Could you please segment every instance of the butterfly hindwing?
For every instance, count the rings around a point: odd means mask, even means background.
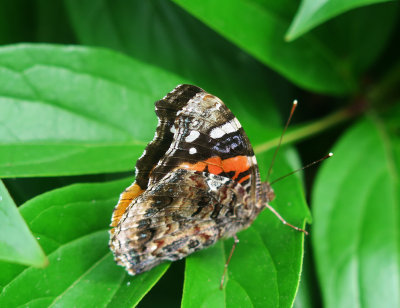
[[[110,246],[115,255],[117,262],[125,267],[132,275],[148,270],[163,261],[168,260],[174,261],[213,244],[221,237],[228,237],[234,234],[249,221],[253,209],[245,208],[247,194],[241,185],[227,178],[216,175],[206,176],[202,173],[190,170],[180,169],[174,171],[157,183],[150,185],[146,191],[136,198],[126,211],[115,230],[110,242]]]

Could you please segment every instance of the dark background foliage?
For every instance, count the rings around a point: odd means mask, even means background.
[[[398,307],[400,278],[399,202],[400,130],[399,84],[400,80],[398,2],[381,0],[281,1],[258,0],[184,1],[178,0],[124,1],[98,0],[92,1],[0,0],[0,224],[0,307],[46,307],[50,306],[111,307],[153,306],[217,307]],[[195,84],[220,97],[235,114],[250,137],[264,178],[293,100],[298,98],[299,104],[273,169],[272,180],[333,151],[335,156],[319,166],[308,169],[274,184],[277,199],[271,204],[291,223],[309,228],[310,236],[306,237],[285,226],[269,211],[264,211],[249,229],[238,234],[240,241],[229,268],[224,291],[219,291],[219,281],[233,240],[225,240],[182,261],[163,265],[133,278],[115,265],[107,245],[110,216],[119,194],[133,179],[134,163],[153,136],[157,121],[153,103],[181,83]]]

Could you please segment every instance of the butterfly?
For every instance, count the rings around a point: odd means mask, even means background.
[[[283,218],[268,204],[275,196],[270,183],[261,181],[256,158],[249,140],[239,121],[219,98],[210,94],[197,86],[184,84],[178,86],[155,104],[155,110],[159,121],[154,138],[147,146],[136,164],[136,181],[122,193],[112,216],[109,245],[118,264],[125,267],[129,274],[134,275],[147,271],[165,261],[175,261],[212,245],[222,238],[234,237],[237,241],[236,233],[250,226],[262,210],[268,207],[284,222]],[[305,231],[293,226],[300,231]]]

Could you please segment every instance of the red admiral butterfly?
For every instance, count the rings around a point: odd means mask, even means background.
[[[136,163],[136,181],[122,193],[112,216],[110,246],[118,264],[124,266],[130,275],[135,275],[147,271],[166,260],[173,261],[183,258],[192,253],[212,245],[221,238],[236,237],[236,233],[250,226],[259,213],[266,207],[270,208],[282,221],[286,223],[268,204],[274,197],[273,190],[268,182],[261,182],[259,170],[254,152],[247,136],[237,119],[220,99],[193,85],[180,85],[154,104],[159,121],[154,138],[147,146],[143,154]]]

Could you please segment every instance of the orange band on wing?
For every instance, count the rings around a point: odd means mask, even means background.
[[[215,156],[203,161],[199,162],[195,164],[186,163],[182,163],[179,168],[192,170],[202,172],[208,167],[208,172],[213,174],[218,175],[224,172],[226,173],[234,171],[235,173],[232,179],[236,179],[239,175],[241,173],[246,171],[250,168],[249,161],[247,156],[237,156],[233,157],[223,160],[219,157]]]
[[[240,183],[242,183],[250,178],[250,174],[249,174],[245,176],[238,181]]]
[[[239,175],[241,173],[246,171],[250,168],[249,161],[247,157],[248,156],[234,156],[236,157],[229,158],[222,161],[222,166],[225,172],[230,172],[234,170],[235,174],[232,179],[236,179]]]
[[[125,190],[121,195],[118,203],[113,213],[111,227],[116,227],[118,224],[122,216],[125,212],[130,203],[142,193],[143,193],[143,191],[138,184],[134,183],[126,189]]]

